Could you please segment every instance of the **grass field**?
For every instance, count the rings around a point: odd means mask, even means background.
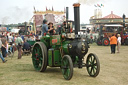
[[[15,55],[12,59],[10,58],[6,58],[8,61],[6,63],[2,63],[1,59],[0,62],[0,85],[128,85],[128,46],[121,46],[121,52],[119,53],[114,54],[110,54],[110,47],[108,46],[98,46],[94,44],[90,46],[88,54],[89,53],[95,53],[98,57],[99,58],[101,67],[100,74],[95,78],[89,76],[85,67],[82,69],[75,68],[74,70],[74,74],[71,80],[68,81],[64,79],[60,68],[52,68],[48,67],[46,71],[46,72],[43,73],[35,71],[34,66],[33,68],[31,56],[23,56],[22,59],[17,60],[17,53],[15,53]],[[86,56],[85,59],[86,61]]]

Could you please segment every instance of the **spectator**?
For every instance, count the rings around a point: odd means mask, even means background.
[[[32,38],[31,40],[30,36],[28,36],[27,41],[32,41]]]
[[[120,52],[121,40],[120,34],[117,34],[118,39],[117,40],[117,53],[119,53]]]
[[[32,34],[31,40],[34,41],[36,40],[35,36],[33,35]]]
[[[10,36],[8,36],[8,41],[10,45],[12,45],[13,39],[12,35],[10,33]]]
[[[4,59],[0,51],[0,57],[2,60],[4,64],[7,60]],[[1,41],[1,37],[0,39],[0,49],[3,45]]]
[[[113,33],[112,36],[110,39],[111,50],[111,54],[113,54],[114,53],[115,55],[115,50],[117,43],[117,39],[115,35]]]
[[[49,22],[48,26],[49,32],[51,35],[55,34],[55,30],[52,22]]]
[[[18,59],[21,59],[22,55],[22,46],[23,42],[22,38],[18,35],[17,39],[15,41],[18,51]]]
[[[2,36],[1,40],[3,45],[2,46],[1,48],[3,57],[6,57],[7,55],[6,47],[7,45],[7,41],[5,36]]]
[[[21,35],[22,40],[24,41],[24,35]]]
[[[23,51],[26,50],[30,50],[31,49],[31,45],[25,40],[24,44],[23,45]]]
[[[43,20],[42,33],[43,36],[47,34],[46,33],[48,32],[48,29],[47,20]]]

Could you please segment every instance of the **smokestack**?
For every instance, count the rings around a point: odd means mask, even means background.
[[[66,9],[66,22],[68,20],[69,10],[67,6]]]
[[[73,3],[74,9],[74,16],[75,28],[75,34],[78,34],[78,31],[80,31],[80,14],[79,10],[80,4],[79,3],[75,3],[74,5]]]

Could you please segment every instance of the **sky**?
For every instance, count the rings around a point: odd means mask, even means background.
[[[94,10],[97,9],[94,5],[101,4],[102,4],[105,6],[100,8],[102,11],[102,15],[103,17],[106,16],[111,13],[112,10],[114,14],[115,14],[122,17],[123,14],[125,14],[127,18],[128,14],[127,6],[128,0],[1,0],[0,7],[0,24],[14,24],[21,23],[27,21],[27,22],[31,19],[33,15],[34,7],[36,8],[34,9],[41,11],[45,11],[47,6],[48,9],[52,9],[52,5],[55,11],[63,11],[64,9],[64,7],[69,7],[69,18],[70,20],[74,20],[74,13],[73,4],[79,2],[81,4],[80,9],[80,23],[88,24],[91,16],[94,16]]]

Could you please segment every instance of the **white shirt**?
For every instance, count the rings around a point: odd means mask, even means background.
[[[9,36],[8,39],[9,42],[12,42],[13,38],[12,36]]]
[[[117,37],[119,38],[117,39],[118,43],[122,44],[121,43],[121,37]]]

